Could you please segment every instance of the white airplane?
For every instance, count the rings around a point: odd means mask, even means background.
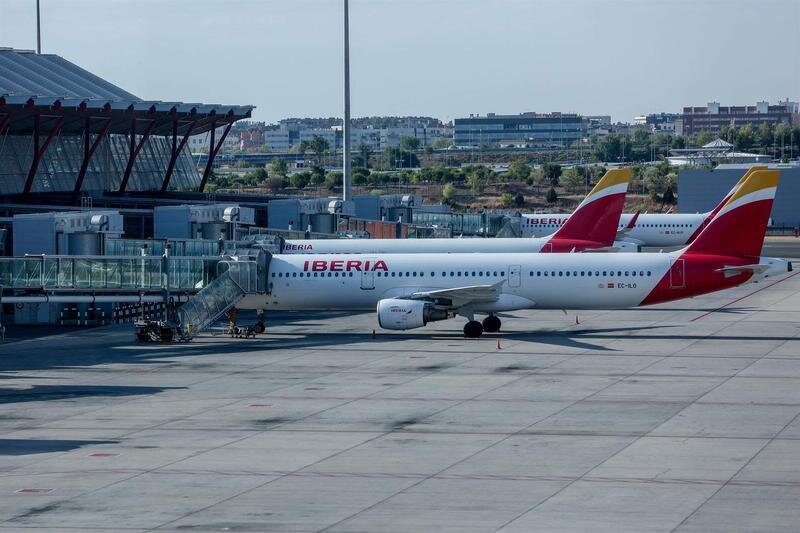
[[[331,239],[285,240],[282,249],[283,254],[348,253],[447,253],[470,252],[515,253],[526,252],[557,253],[591,251],[638,251],[638,245],[628,242],[616,241],[617,225],[622,211],[632,169],[610,169],[575,210],[567,223],[561,225],[545,237],[530,239],[508,238],[466,238],[462,239],[444,238],[420,239]]]
[[[648,305],[701,295],[791,271],[791,263],[778,259],[759,257],[780,174],[777,170],[760,170],[750,174],[696,239],[686,248],[668,253],[612,254],[518,254],[493,253],[473,254],[273,255],[269,267],[269,293],[248,295],[236,306],[245,309],[276,310],[356,310],[377,309],[378,323],[382,328],[400,330],[422,327],[428,323],[460,315],[469,319],[463,330],[466,337],[478,337],[485,331],[498,332],[502,323],[494,313],[524,309],[612,309]],[[474,318],[479,312],[490,315],[480,323]]]
[[[666,213],[622,214],[619,221],[617,240],[631,243],[641,246],[664,247],[680,246],[691,243],[705,226],[745,179],[748,175],[756,170],[762,170],[767,167],[759,166],[750,168],[717,206],[714,210],[706,213],[680,214]],[[570,218],[570,214],[523,214],[521,222],[521,236],[526,237],[536,237],[550,233],[559,228]]]

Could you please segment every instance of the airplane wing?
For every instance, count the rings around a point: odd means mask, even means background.
[[[459,308],[469,304],[478,303],[492,302],[497,300],[501,293],[501,288],[505,280],[492,285],[478,285],[436,290],[419,292],[414,293],[406,297],[407,299],[424,300],[432,301],[446,305],[452,308]]]
[[[715,271],[724,273],[726,278],[745,273],[760,274],[769,269],[769,265],[756,264],[735,266],[725,266]]]

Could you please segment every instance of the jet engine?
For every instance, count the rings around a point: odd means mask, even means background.
[[[381,299],[377,305],[377,313],[379,326],[384,329],[395,330],[404,330],[422,327],[429,322],[443,320],[449,318],[447,310],[436,307],[433,303],[417,300],[395,299]]]

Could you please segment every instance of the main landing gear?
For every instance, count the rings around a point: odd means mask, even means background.
[[[491,314],[485,318],[482,323],[471,318],[464,326],[464,336],[467,338],[478,338],[485,332],[492,333],[499,332],[501,327],[501,320],[495,315]]]
[[[501,327],[501,320],[495,315],[491,314],[485,318],[482,323],[484,331],[492,333],[499,332]]]

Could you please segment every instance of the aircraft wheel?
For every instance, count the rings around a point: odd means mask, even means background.
[[[477,338],[481,336],[483,332],[483,327],[480,322],[479,322],[473,320],[466,323],[464,327],[464,334],[466,338]]]
[[[260,334],[264,333],[265,329],[265,325],[263,322],[259,321],[253,326],[253,330],[255,334]]]
[[[485,332],[495,333],[500,331],[501,325],[501,320],[495,315],[488,315],[483,321],[482,325]]]

